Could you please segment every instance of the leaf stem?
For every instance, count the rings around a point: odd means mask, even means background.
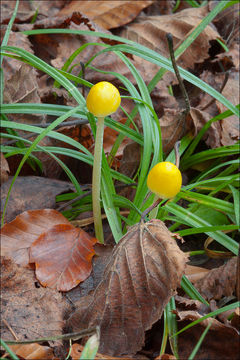
[[[94,158],[93,166],[92,185],[92,197],[93,215],[94,219],[95,235],[97,239],[100,243],[104,243],[103,229],[102,224],[101,212],[100,199],[101,175],[102,154],[103,144],[104,122],[104,118],[99,116],[98,121],[95,141]]]

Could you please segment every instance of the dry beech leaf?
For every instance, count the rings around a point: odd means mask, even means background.
[[[129,25],[128,25],[127,29],[122,32],[122,36],[147,46],[150,48],[159,52],[166,57],[169,57],[169,51],[166,37],[166,33],[173,33],[174,48],[178,46],[202,20],[208,13],[208,8],[206,5],[205,7],[185,9],[175,14],[146,17],[138,17],[136,21]],[[200,62],[209,57],[208,51],[210,46],[209,41],[220,37],[219,35],[213,26],[208,25],[198,37],[180,57],[178,61],[179,65],[185,68],[193,68],[194,64]]]
[[[10,349],[18,356],[24,359],[39,360],[43,360],[41,359],[48,360],[53,360],[54,356],[53,349],[47,346],[44,346],[37,343],[36,343],[31,344],[13,345],[9,345]]]
[[[61,334],[64,325],[63,314],[68,308],[68,304],[62,294],[53,289],[47,289],[40,286],[36,280],[33,270],[16,264],[10,259],[2,257],[1,262],[1,318],[7,322],[1,322],[1,335],[4,340],[16,340],[8,328],[12,328],[19,340],[27,340],[45,337],[52,337]]]
[[[192,351],[194,346],[198,341],[205,328],[211,323],[211,326],[200,348],[194,358],[197,360],[209,359],[214,360],[224,359],[239,360],[239,335],[237,330],[233,327],[222,323],[216,319],[212,318],[209,318],[202,321],[198,324],[178,335],[178,353],[180,359],[188,359]],[[196,311],[176,311],[177,316],[181,319],[178,322],[178,328],[179,330],[194,321],[200,319],[203,315]],[[221,352],[221,358],[219,355]]]
[[[60,213],[55,210],[51,209],[46,209],[42,210],[36,210],[26,211],[16,217],[16,219],[9,223],[5,224],[1,230],[1,254],[8,257],[12,258],[17,264],[26,265],[29,263],[29,249],[33,242],[44,232],[51,228],[56,224],[70,224],[68,220]]]
[[[56,207],[56,196],[62,193],[70,191],[74,191],[74,187],[71,183],[64,181],[34,176],[18,176],[11,191],[9,201],[8,201],[6,214],[4,220],[8,222],[12,221],[18,215],[27,210],[42,209],[50,209]],[[7,182],[2,185],[1,190],[1,212],[3,209],[12,179],[11,177]]]
[[[219,299],[223,296],[231,296],[236,288],[236,283],[238,274],[237,273],[237,257],[234,257],[225,264],[217,268],[210,270],[202,279],[195,282],[193,278],[194,285],[198,290],[201,294],[204,297],[208,300],[213,299]]]
[[[8,174],[10,171],[8,163],[6,159],[3,154],[4,153],[1,153],[0,168],[0,183],[2,184],[8,180]]]
[[[112,1],[92,1],[79,0],[77,1],[72,1],[68,4],[60,11],[58,15],[69,15],[75,12],[81,12],[87,16],[98,25],[105,29],[110,29],[119,27],[124,25],[132,21],[142,10],[150,5],[154,2],[153,0],[131,1],[116,1],[118,0]]]
[[[19,32],[15,32],[11,31],[9,36],[8,45],[18,47],[27,51],[33,54],[33,50],[32,50],[30,41],[27,36]],[[4,56],[3,60],[4,80],[7,81],[17,72],[18,72],[22,65],[22,64],[23,63],[16,59],[10,58],[6,56]],[[1,37],[1,43],[4,35],[4,31],[0,31]],[[12,11],[11,14],[10,19],[12,15]]]
[[[4,95],[4,103],[39,103],[41,102],[38,90],[37,75],[37,71],[32,67],[24,63],[20,68],[20,69],[15,72],[10,79],[5,82]],[[16,114],[8,114],[8,119],[23,123],[39,123],[44,121],[44,115],[35,114],[31,113],[32,114],[22,114],[24,115]]]
[[[97,240],[81,229],[76,228],[70,224],[60,224],[52,227],[46,232],[40,235],[38,239],[31,245],[30,252],[30,262],[36,264],[36,276],[42,285],[61,291],[68,291],[83,281],[90,275],[92,268],[91,260],[95,253],[93,247]]]
[[[160,220],[155,219],[145,224],[141,223],[131,227],[115,248],[107,266],[102,280],[92,295],[92,300],[88,303],[87,308],[83,308],[80,301],[79,310],[72,315],[68,321],[68,325],[76,331],[82,328],[99,325],[101,335],[99,352],[112,356],[118,356],[122,354],[135,354],[142,346],[144,342],[144,332],[152,326],[161,316],[164,308],[180,283],[184,270],[187,257],[177,246],[172,234]]]

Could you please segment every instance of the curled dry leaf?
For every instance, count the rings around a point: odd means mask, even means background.
[[[223,265],[218,268],[210,270],[202,279],[195,282],[193,281],[195,286],[201,294],[203,296],[208,300],[213,299],[219,299],[223,296],[231,296],[236,288],[237,276],[240,274],[237,274],[237,257],[234,257],[227,262],[227,263]]]
[[[60,224],[54,226],[46,232],[40,235],[38,239],[31,245],[30,252],[30,262],[36,264],[36,276],[42,285],[61,291],[66,291],[70,290],[88,277],[92,269],[91,260],[95,253],[92,246],[98,241],[96,239],[90,236],[84,231],[76,228],[70,224]]]
[[[86,15],[93,21],[100,26],[105,29],[110,29],[119,27],[124,25],[132,21],[142,10],[150,5],[154,2],[153,0],[129,1],[115,1],[98,1],[91,1],[80,0],[76,1],[72,1],[68,4],[60,11],[58,15],[69,15],[75,12],[82,12]]]
[[[144,340],[144,332],[152,326],[161,316],[164,308],[180,283],[184,270],[187,257],[178,247],[171,233],[161,221],[155,219],[145,224],[141,223],[131,227],[127,233],[116,246],[111,258],[107,266],[102,280],[94,292],[87,308],[81,307],[81,300],[79,306],[79,310],[74,313],[68,321],[68,325],[76,331],[82,328],[99,325],[101,335],[99,352],[113,356],[124,354],[133,354],[142,347]]]
[[[29,249],[32,244],[39,236],[41,234],[49,229],[56,224],[70,224],[68,220],[60,213],[55,210],[49,209],[45,209],[43,210],[36,210],[26,211],[21,214],[14,220],[9,223],[5,224],[1,230],[1,254],[8,257],[12,258],[17,264],[26,265],[29,263]]]

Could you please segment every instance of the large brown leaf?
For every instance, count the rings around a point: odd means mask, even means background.
[[[80,0],[76,1],[72,1],[68,4],[60,11],[58,15],[69,15],[75,12],[81,12],[88,16],[92,20],[101,27],[105,29],[110,29],[125,25],[131,21],[145,8],[150,5],[154,2],[153,0],[127,1],[118,0],[112,1],[98,1],[91,1]]]
[[[174,42],[174,47],[180,45],[195,27],[208,13],[208,6],[198,8],[192,8],[183,10],[175,14],[160,16],[138,17],[136,21],[130,24],[127,28],[122,31],[121,35],[146,46],[158,52],[167,57],[169,57],[169,51],[166,36],[167,33],[172,33]],[[180,57],[177,63],[185,68],[193,68],[194,64],[200,62],[209,57],[208,51],[210,46],[209,41],[218,38],[219,36],[218,32],[212,26],[208,25],[198,37]]]
[[[39,237],[31,246],[30,251],[30,262],[36,264],[36,276],[43,286],[47,286],[62,291],[67,291],[78,285],[82,281],[86,279],[90,274],[92,267],[91,260],[95,253],[92,246],[98,241],[81,229],[76,228],[70,224],[60,224],[54,226],[49,230],[41,235]]]
[[[144,332],[152,326],[161,316],[164,308],[180,283],[185,268],[186,256],[178,247],[172,235],[161,221],[155,219],[145,224],[141,223],[131,227],[116,247],[106,269],[102,280],[94,292],[92,297],[86,308],[82,307],[84,300],[79,305],[79,310],[72,315],[68,321],[69,326],[76,330],[92,326],[99,325],[101,335],[99,352],[110,355],[132,354],[141,348],[144,342]]]
[[[66,192],[74,191],[74,187],[70,182],[64,181],[35,176],[18,176],[11,191],[4,220],[5,222],[9,222],[15,219],[16,216],[27,210],[44,209],[50,209],[56,207],[56,196]],[[12,181],[12,177],[10,177],[8,181],[1,186],[1,201],[0,208],[2,213],[4,207],[7,195]]]
[[[17,264],[26,265],[29,263],[29,249],[31,245],[39,236],[41,234],[56,224],[70,224],[68,220],[60,213],[55,210],[49,209],[42,210],[38,210],[26,211],[16,217],[16,219],[9,223],[5,224],[1,230],[1,255],[13,258]]]
[[[39,285],[32,270],[16,264],[10,259],[1,256],[1,319],[6,321],[1,323],[1,335],[4,340],[15,340],[11,329],[19,340],[35,339],[45,337],[52,337],[58,335],[62,332],[62,328],[64,324],[63,319],[63,313],[68,307],[66,299],[57,291],[53,289],[44,288]]]

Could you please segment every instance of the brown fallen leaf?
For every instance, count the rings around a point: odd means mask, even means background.
[[[16,216],[27,210],[41,209],[50,208],[56,208],[56,196],[61,194],[65,192],[74,191],[74,187],[71,183],[63,181],[41,177],[33,176],[19,176],[16,180],[10,194],[5,217],[5,222],[9,222],[13,220]],[[6,200],[7,194],[12,180],[11,176],[8,181],[1,185],[1,202],[0,206],[2,212]]]
[[[184,270],[187,257],[178,247],[167,227],[159,220],[154,219],[147,223],[140,223],[130,228],[127,233],[116,246],[107,266],[102,280],[92,295],[91,300],[85,299],[85,303],[89,301],[86,308],[82,307],[81,300],[78,305],[79,309],[70,317],[67,323],[73,330],[99,325],[101,335],[99,352],[112,356],[119,356],[123,354],[133,354],[142,347],[144,340],[144,332],[152,326],[161,316],[165,306],[180,283]]]
[[[4,94],[4,103],[40,103],[40,97],[38,92],[37,75],[37,70],[27,64],[23,64],[11,77],[10,79],[5,81]],[[32,124],[36,123],[40,123],[44,121],[44,115],[42,115],[31,113],[33,114],[8,114],[9,120],[17,121],[18,122]]]
[[[149,0],[121,1],[123,0],[117,1],[118,0],[112,1],[92,1],[78,0],[76,1],[72,1],[65,6],[58,14],[59,16],[66,15],[70,15],[74,12],[81,12],[88,16],[90,19],[100,26],[105,29],[111,29],[119,27],[124,25],[132,21],[142,10],[150,5],[155,1]]]
[[[237,257],[234,257],[225,264],[217,268],[210,270],[202,279],[195,282],[192,278],[194,285],[198,290],[201,294],[204,297],[208,300],[213,299],[219,299],[223,296],[231,296],[236,288],[236,283],[238,274],[237,273]]]
[[[15,264],[12,260],[2,257],[1,270],[1,318],[7,322],[1,322],[1,335],[4,340],[16,340],[8,328],[11,327],[17,337],[20,341],[25,340],[30,340],[45,337],[52,337],[62,333],[63,321],[63,313],[68,306],[66,301],[62,294],[52,289],[47,289],[40,286],[36,279],[33,271],[19,265]],[[9,327],[5,325],[9,323]]]
[[[210,360],[228,359],[239,360],[239,335],[237,330],[233,327],[229,325],[226,325],[213,318],[209,318],[202,321],[198,324],[178,335],[178,353],[180,359],[188,359],[203,332],[207,326],[211,323],[211,326],[200,347],[194,358],[195,360],[212,359]],[[193,321],[200,319],[203,316],[196,311],[188,310],[190,311],[175,311],[179,319],[178,324],[178,331]]]
[[[10,349],[18,356],[24,359],[39,360],[43,360],[41,359],[48,360],[53,360],[54,356],[53,349],[47,346],[45,346],[35,343],[31,344],[13,345],[9,345]]]
[[[8,257],[12,258],[17,264],[25,265],[29,264],[29,249],[33,242],[44,232],[51,228],[56,224],[70,224],[68,220],[60,213],[55,210],[51,209],[46,209],[42,210],[36,210],[26,211],[16,217],[16,219],[9,223],[5,224],[1,230],[1,254]]]
[[[8,163],[6,159],[3,154],[4,153],[1,153],[0,168],[0,183],[2,184],[8,180],[8,173],[10,172]]]
[[[194,29],[207,15],[209,11],[207,6],[185,9],[175,14],[155,16],[140,16],[134,21],[121,31],[121,36],[137,42],[152,49],[166,57],[169,57],[169,52],[166,37],[166,33],[172,33],[173,36],[174,48],[179,46],[185,38],[187,38]],[[208,51],[210,47],[210,41],[220,37],[219,34],[213,26],[208,25],[183,54],[179,58],[177,62],[179,66],[181,66],[186,69],[193,69],[195,63],[198,63],[209,57]],[[145,74],[146,78],[150,80],[153,74],[158,70],[157,66],[144,61],[141,59],[141,63],[145,65],[146,70]]]
[[[70,224],[59,224],[52,227],[44,233],[41,234],[32,244],[30,248],[30,263],[35,263],[36,269],[36,276],[37,278],[43,286],[48,287],[62,291],[69,291],[87,278],[90,274],[92,270],[92,266],[91,262],[92,258],[95,254],[93,247],[97,240],[81,229],[76,228]]]
[[[11,46],[15,46],[23,49],[33,54],[33,50],[32,50],[30,41],[27,37],[27,36],[19,32],[11,31],[9,36],[8,45]],[[10,58],[5,56],[3,60],[4,80],[6,82],[13,76],[18,72],[22,65],[22,64],[23,63],[16,59]],[[3,38],[5,31],[2,30],[0,33],[1,37],[1,43]],[[10,18],[12,16],[12,12],[11,11],[11,15]]]

